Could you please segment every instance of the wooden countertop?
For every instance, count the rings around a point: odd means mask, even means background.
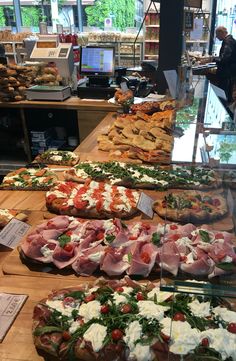
[[[28,295],[28,299],[21,310],[0,346],[0,361],[44,361],[43,357],[38,355],[32,340],[32,321],[33,309],[37,302],[46,297],[52,290],[56,288],[60,289],[65,287],[76,286],[79,284],[78,280],[67,280],[66,284],[64,279],[57,280],[53,279],[38,278],[36,283],[35,278],[27,277],[4,276],[1,280],[0,285],[0,292],[23,294]]]
[[[72,97],[63,101],[30,101],[26,100],[17,102],[0,102],[0,108],[17,108],[21,109],[26,108],[54,108],[58,109],[79,110],[83,110],[96,111],[100,110],[109,111],[116,111],[118,108],[118,106],[110,103],[106,100],[88,99],[81,99],[73,95]]]

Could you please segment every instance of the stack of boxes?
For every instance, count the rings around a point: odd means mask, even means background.
[[[32,155],[36,155],[40,153],[42,153],[51,147],[51,145],[55,138],[55,135],[54,128],[49,128],[43,131],[33,131],[35,130],[30,131],[31,137],[31,147]]]

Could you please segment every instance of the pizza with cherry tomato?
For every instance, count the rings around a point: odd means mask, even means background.
[[[155,202],[153,206],[155,212],[162,217],[172,221],[183,222],[199,223],[206,222],[210,222],[219,219],[223,217],[227,214],[228,210],[227,205],[225,198],[221,195],[212,193],[206,193],[198,191],[184,191],[182,192],[174,192],[170,193],[163,198]]]
[[[236,320],[236,312],[232,310],[218,297],[180,294],[160,291],[159,286],[153,283],[141,284],[126,278],[119,281],[115,280],[109,281],[100,279],[94,283],[84,284],[75,288],[66,288],[54,291],[47,297],[37,303],[34,308],[32,333],[36,349],[47,359],[51,357],[56,360],[101,361],[164,361],[168,359],[177,361],[184,360],[207,360],[230,361],[235,360]]]
[[[0,189],[7,190],[47,190],[51,188],[55,184],[57,180],[57,175],[53,172],[45,168],[40,169],[36,168],[20,168],[9,173],[4,177],[1,186],[0,184]]]
[[[137,213],[137,205],[139,198],[139,192],[119,186],[114,186],[101,182],[91,181],[89,180],[83,184],[79,184],[74,182],[61,182],[47,192],[46,197],[46,203],[48,210],[54,213],[83,217],[103,219],[113,217],[124,218],[128,218]]]

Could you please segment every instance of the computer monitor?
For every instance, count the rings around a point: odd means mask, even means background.
[[[80,62],[80,74],[86,76],[103,76],[110,77],[114,76],[115,66],[115,47],[105,47],[91,46],[81,47]]]

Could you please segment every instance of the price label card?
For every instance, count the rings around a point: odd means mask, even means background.
[[[152,208],[154,201],[151,197],[147,196],[146,194],[142,192],[139,199],[137,207],[142,213],[146,215],[150,218],[153,218],[154,213]]]
[[[123,93],[124,92],[128,91],[128,89],[127,84],[124,80],[124,82],[121,82],[120,86]]]
[[[1,244],[12,249],[14,249],[21,239],[26,233],[29,229],[31,227],[27,224],[21,221],[14,218],[3,228],[3,229],[0,233],[0,244]]]
[[[12,324],[20,311],[20,310],[28,297],[28,295],[9,294],[7,293],[0,293],[0,342],[2,342]]]

